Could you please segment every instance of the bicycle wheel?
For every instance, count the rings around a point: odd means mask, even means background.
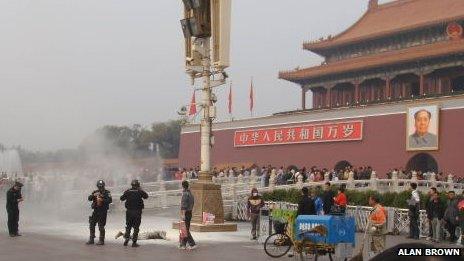
[[[265,240],[264,247],[265,253],[269,256],[274,258],[278,258],[283,256],[288,253],[291,248],[293,244],[292,241],[289,236],[285,234],[276,233],[271,235]]]

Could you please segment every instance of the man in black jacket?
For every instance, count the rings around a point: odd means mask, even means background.
[[[444,223],[445,227],[449,233],[450,235],[450,239],[449,237],[450,242],[454,243],[457,239],[456,234],[456,228],[459,223],[459,220],[458,199],[457,199],[454,191],[449,191],[448,194],[448,202],[444,215]]]
[[[183,191],[181,201],[181,209],[180,214],[181,216],[181,220],[185,222],[185,226],[187,235],[181,240],[180,244],[179,249],[186,249],[187,244],[189,244],[190,249],[194,249],[197,247],[195,242],[190,232],[190,226],[192,217],[192,213],[195,202],[194,196],[193,195],[189,188],[189,182],[185,180],[182,183]]]
[[[140,188],[140,184],[138,180],[133,180],[131,183],[131,189],[125,191],[123,195],[120,198],[121,201],[125,201],[126,213],[126,226],[124,246],[127,246],[130,239],[130,234],[132,227],[134,231],[132,238],[132,247],[138,247],[137,241],[138,237],[139,229],[141,222],[142,210],[144,207],[144,202],[143,200],[148,198],[148,194]]]
[[[6,206],[8,217],[8,228],[10,237],[12,237],[21,236],[18,232],[19,220],[19,208],[18,204],[23,201],[23,198],[21,193],[21,189],[23,185],[23,184],[19,182],[15,182],[14,186],[7,191],[7,201]]]
[[[427,219],[429,226],[429,232],[428,236],[426,240],[431,240],[434,238],[433,235],[432,214],[431,216],[433,208],[431,207],[432,201],[433,198],[435,193],[437,193],[437,189],[435,187],[431,187],[428,194],[429,197],[426,203],[426,207],[425,207],[427,215]]]
[[[437,190],[432,190],[434,191],[429,194],[431,194],[430,199],[427,203],[426,210],[427,214],[427,218],[431,221],[431,227],[432,233],[431,240],[436,242],[440,242],[442,233],[441,224],[444,214],[444,205],[440,200],[438,192],[435,191]]]
[[[105,189],[105,183],[102,179],[97,182],[97,190],[93,191],[91,195],[89,195],[88,200],[92,202],[91,206],[93,210],[93,214],[89,217],[90,231],[90,238],[86,245],[90,245],[94,244],[95,232],[95,228],[98,223],[99,233],[100,231],[99,237],[99,241],[96,245],[104,245],[105,235],[105,228],[109,206],[112,202],[111,192]]]
[[[264,205],[264,201],[260,195],[259,194],[257,189],[253,188],[251,192],[251,196],[248,198],[247,203],[247,216],[251,219],[252,228],[251,233],[253,241],[257,239],[257,229],[259,226],[259,218],[261,209]]]
[[[303,187],[302,189],[302,193],[303,195],[301,200],[299,201],[298,206],[297,215],[316,215],[316,211],[314,202],[309,196],[309,191],[307,187]]]
[[[333,191],[331,190],[330,186],[330,182],[326,182],[324,187],[324,191],[322,196],[323,206],[323,210],[325,215],[329,215],[331,211],[331,209],[334,204],[334,199],[335,195]]]

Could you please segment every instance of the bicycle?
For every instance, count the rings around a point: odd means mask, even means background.
[[[295,240],[288,234],[287,229],[288,223],[285,222],[275,221],[274,226],[275,233],[267,237],[264,243],[264,250],[267,255],[274,258],[280,258],[287,254],[293,246],[295,253],[299,254],[301,260],[304,260],[304,255],[309,256],[313,256],[315,261],[317,261],[318,257],[328,254],[330,260],[333,261],[332,256],[335,252],[335,246],[333,245],[321,243],[315,243],[305,237],[306,233],[310,233],[324,237],[327,235],[327,228],[324,226],[317,226],[309,230],[300,233],[299,235],[303,238],[301,241]]]

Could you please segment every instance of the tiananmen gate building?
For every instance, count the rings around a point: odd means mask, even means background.
[[[399,0],[380,5],[377,0],[370,0],[368,9],[360,19],[345,31],[337,35],[303,44],[304,49],[324,57],[324,62],[319,66],[280,72],[278,78],[295,83],[301,90],[301,110],[277,113],[271,116],[236,121],[215,123],[212,128],[215,141],[212,151],[212,165],[251,163],[260,165],[311,167],[315,166],[333,169],[338,165],[348,163],[354,166],[370,165],[382,176],[391,168],[403,168],[407,170],[440,171],[460,176],[464,175],[464,42],[463,34],[464,16],[464,0]],[[187,125],[182,128],[179,161],[181,167],[194,167],[200,164],[200,140],[199,125]],[[312,108],[307,108],[307,92],[312,92]]]

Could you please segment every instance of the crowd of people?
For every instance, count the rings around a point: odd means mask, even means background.
[[[436,243],[442,243],[447,240],[450,243],[457,243],[459,236],[456,232],[456,228],[460,227],[460,235],[461,239],[460,243],[464,245],[464,190],[460,196],[453,191],[446,192],[447,200],[442,200],[439,193],[435,187],[432,187],[428,193],[428,197],[425,206],[429,230],[426,240]],[[317,188],[313,188],[303,187],[301,191],[301,198],[298,204],[297,215],[344,215],[346,212],[346,207],[349,201],[345,193],[345,185],[340,185],[337,189],[336,195],[331,188],[330,182],[325,182],[322,194],[318,195],[316,193]],[[385,249],[387,229],[387,213],[378,196],[372,194],[368,201],[372,209],[369,215],[366,230],[370,234],[371,242],[371,246],[370,255],[373,256],[380,253]],[[419,213],[421,206],[421,198],[416,183],[411,183],[410,196],[407,201],[409,207],[408,211],[409,221],[409,234],[408,238],[419,240],[420,238],[419,221],[420,223]],[[259,214],[261,209],[265,204],[257,189],[253,188],[251,194],[247,202],[247,212],[251,221],[252,227],[251,234],[253,239],[257,239],[257,228],[259,225]]]
[[[143,200],[149,196],[140,189],[140,184],[138,180],[145,171],[134,174],[130,174],[106,176],[96,170],[88,171],[74,172],[68,175],[29,173],[21,177],[6,173],[1,173],[0,180],[0,188],[7,197],[8,226],[11,236],[19,236],[18,230],[19,212],[18,204],[24,200],[24,196],[21,190],[25,188],[25,197],[39,202],[44,199],[51,198],[47,193],[53,193],[50,187],[58,183],[67,185],[66,190],[89,188],[89,182],[97,176],[102,176],[108,178],[106,183],[99,181],[97,188],[87,199],[92,202],[93,213],[89,218],[90,236],[88,244],[94,244],[96,225],[101,233],[97,244],[104,245],[106,215],[112,200],[110,192],[106,190],[105,186],[110,187],[127,184],[132,178],[131,189],[124,192],[120,199],[126,202],[126,219],[125,246],[131,238],[134,248],[138,246],[137,241],[143,206]],[[262,186],[268,186],[272,175],[274,175],[276,184],[282,185],[295,183],[300,180],[307,181],[321,182],[322,192],[319,196],[316,192],[319,188],[309,189],[305,187],[301,190],[302,195],[297,211],[298,215],[344,215],[349,201],[345,193],[345,186],[341,185],[335,190],[331,188],[331,181],[346,180],[351,177],[355,179],[370,179],[373,172],[372,167],[368,166],[357,167],[347,166],[337,171],[314,166],[309,169],[283,166],[276,168],[269,165],[261,167],[213,169],[214,177],[235,177],[239,175],[261,177]],[[421,204],[421,199],[416,183],[411,183],[411,194],[407,202],[409,207],[409,237],[413,239],[419,239],[419,213],[421,206],[425,206],[429,228],[427,240],[435,242],[455,242],[459,239],[457,229],[459,226],[462,235],[464,231],[464,194],[458,195],[452,190],[446,192],[447,198],[446,202],[435,187],[429,190],[427,202]],[[380,253],[385,247],[387,213],[381,204],[381,200],[375,196],[371,196],[368,204],[374,208],[369,217],[369,231],[372,240],[371,249],[373,253]],[[184,181],[182,185],[184,189],[181,205],[181,217],[184,222],[186,232],[181,243],[181,249],[189,245],[195,248],[195,242],[190,233],[191,212],[194,204],[193,197],[188,188],[188,182]],[[247,203],[247,212],[252,222],[251,238],[256,239],[258,235],[257,230],[259,223],[259,213],[265,202],[254,187]],[[188,170],[182,169],[173,174],[173,179],[196,179],[199,174],[199,167]],[[400,179],[411,179],[413,171],[406,172],[402,170],[394,169],[387,173],[388,179],[395,175]],[[418,180],[427,180],[432,176],[432,172],[419,172],[415,173]],[[447,180],[442,172],[435,176],[437,180]],[[461,243],[464,244],[464,237],[461,236]]]
[[[301,178],[303,182],[309,181],[320,182],[325,180],[325,175],[328,175],[329,181],[348,180],[351,171],[353,176],[356,179],[369,179],[373,170],[370,166],[365,166],[357,168],[357,169],[351,166],[347,166],[338,170],[330,170],[326,168],[320,168],[316,166],[309,168],[304,167],[300,168],[293,166],[283,167],[285,166],[276,167],[269,165],[260,168],[257,166],[246,168],[243,166],[240,168],[235,167],[218,169],[219,168],[213,168],[212,175],[219,178],[228,177],[236,177],[240,174],[246,178],[252,175],[261,178],[262,185],[268,186],[271,175],[274,171],[277,185],[294,184]]]
[[[441,198],[439,193],[436,188],[432,187],[428,192],[429,198],[425,204],[425,208],[429,225],[427,240],[435,242],[441,242],[445,240],[455,243],[459,238],[456,234],[456,228],[460,227],[461,235],[461,243],[464,245],[464,219],[464,190],[461,195],[457,195],[453,190],[446,192],[447,199],[446,201]],[[412,238],[419,239],[418,230],[418,220],[417,215],[420,202],[416,202],[418,196],[414,196],[414,202],[410,204],[410,210],[412,218],[411,221],[411,227],[414,227],[413,232],[410,236]],[[411,186],[413,190],[412,195],[417,194],[417,184],[412,184]]]
[[[276,185],[295,184],[301,176],[303,182],[309,181],[316,182],[326,181],[325,177],[327,176],[329,181],[347,180],[351,177],[355,180],[366,180],[370,179],[374,169],[369,165],[356,167],[350,165],[346,165],[336,169],[331,169],[314,166],[307,168],[305,167],[299,168],[295,166],[283,166],[277,167],[270,165],[260,167],[255,165],[249,167],[242,166],[240,167],[224,167],[222,168],[214,167],[212,171],[212,175],[217,178],[234,177],[241,175],[245,178],[249,178],[252,174],[256,177],[261,177],[262,186],[268,186],[272,173],[274,173]],[[385,176],[389,179],[395,174],[398,179],[411,179],[414,172],[418,180],[430,180],[434,171],[426,171],[412,170],[406,171],[403,169],[396,168],[388,171]],[[173,175],[173,179],[181,180],[186,179],[197,178],[199,174],[199,167],[194,168],[185,169],[180,169]],[[437,172],[435,176],[436,181],[447,181],[449,177],[442,172]],[[464,177],[453,177],[453,181],[457,183],[464,183]]]

